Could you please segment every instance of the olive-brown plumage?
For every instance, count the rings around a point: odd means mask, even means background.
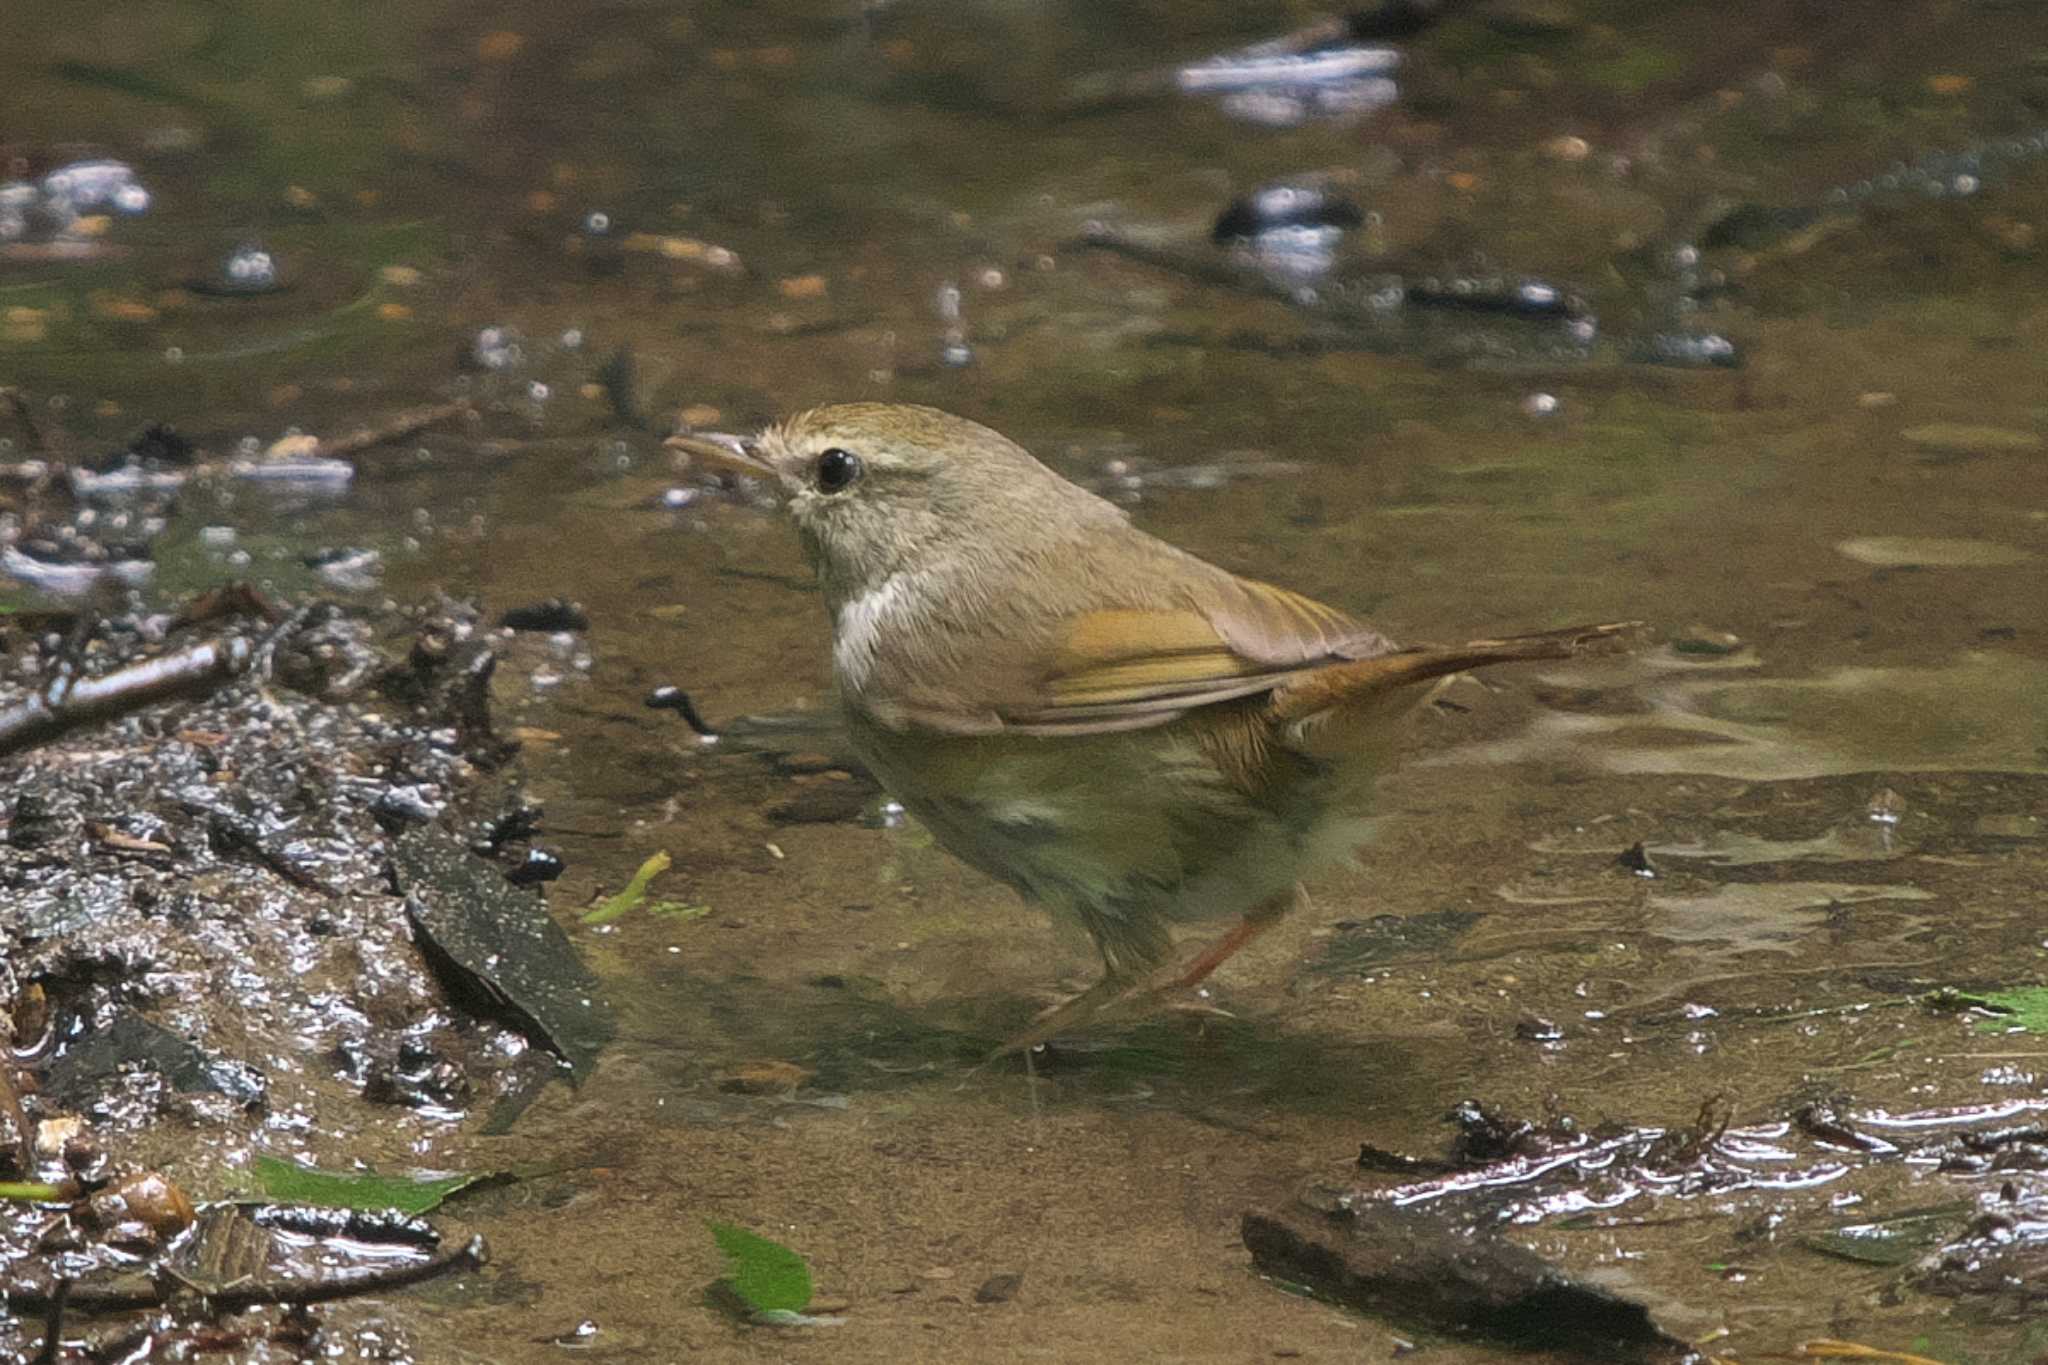
[[[801,412],[739,448],[685,435],[670,444],[774,481],[785,496],[834,622],[833,669],[856,748],[890,792],[956,856],[1083,924],[1104,956],[1105,981],[1011,1044],[1035,1043],[1102,1010],[1200,978],[1290,905],[1300,875],[1357,847],[1371,778],[1384,762],[1390,723],[1446,675],[1488,663],[1564,657],[1623,628],[1599,626],[1435,649],[1402,649],[1357,618],[1284,589],[1228,573],[1133,527],[1123,510],[1065,480],[994,430],[929,407],[856,402]],[[1172,924],[1235,915],[1241,923],[1187,963],[1173,960]]]

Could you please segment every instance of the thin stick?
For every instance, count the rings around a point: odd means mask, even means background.
[[[35,1358],[35,1365],[56,1365],[61,1347],[61,1333],[64,1310],[75,1281],[67,1278],[60,1280],[50,1298],[43,1342]]]
[[[41,692],[0,712],[0,756],[25,749],[82,726],[128,714],[159,701],[208,693],[243,673],[253,656],[248,641],[231,636],[138,663],[95,678],[70,680],[61,693]]]
[[[200,1296],[215,1312],[234,1312],[267,1305],[310,1305],[412,1286],[447,1274],[479,1269],[488,1263],[488,1249],[482,1236],[474,1236],[462,1247],[415,1264],[317,1280],[274,1279],[237,1284]],[[26,1286],[0,1288],[0,1301],[16,1312],[50,1311],[54,1303],[77,1313],[100,1314],[136,1311],[166,1306],[187,1289],[168,1273],[147,1289],[95,1288],[62,1281],[49,1292]]]
[[[318,453],[323,458],[339,458],[392,441],[399,440],[454,417],[465,415],[474,410],[470,402],[463,400],[445,403],[400,414],[379,426],[362,428],[332,441],[320,441]]]

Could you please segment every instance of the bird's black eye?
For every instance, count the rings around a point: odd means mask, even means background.
[[[815,483],[822,492],[831,493],[842,491],[858,481],[864,472],[860,458],[846,449],[834,447],[826,450],[818,457],[815,468]]]

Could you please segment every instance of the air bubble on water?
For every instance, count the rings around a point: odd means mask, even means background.
[[[528,397],[536,403],[545,403],[551,397],[551,390],[549,385],[541,381],[536,380],[530,382],[527,389]]]
[[[591,235],[603,235],[611,231],[612,223],[610,215],[602,211],[591,211],[583,220],[584,231]]]
[[[1960,196],[1967,196],[1976,193],[1981,183],[1978,177],[1967,173],[1955,175],[1949,184],[1949,188],[1956,194]]]
[[[256,292],[274,287],[277,282],[277,270],[274,256],[258,242],[245,242],[237,246],[225,259],[222,266],[222,277],[227,286],[235,290]]]
[[[163,358],[168,364],[180,364],[184,358],[184,353],[181,347],[175,345],[164,348]]]
[[[473,360],[480,368],[497,371],[516,367],[523,359],[523,348],[517,333],[506,327],[490,326],[482,329],[477,333],[471,348]]]
[[[560,339],[560,343],[564,349],[575,350],[581,348],[584,342],[584,334],[580,328],[569,328],[562,332]]]

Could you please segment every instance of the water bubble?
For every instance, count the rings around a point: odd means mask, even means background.
[[[237,246],[223,261],[220,270],[221,287],[232,293],[262,293],[277,288],[278,272],[273,254],[258,242],[245,242]]]
[[[569,328],[560,335],[560,343],[563,348],[571,350],[580,349],[584,342],[584,334],[580,328]]]
[[[1981,182],[1977,176],[1965,173],[1956,175],[1950,182],[1949,187],[1954,193],[1960,196],[1968,196],[1977,192]]]
[[[42,191],[54,209],[60,209],[68,218],[91,208],[108,207],[125,214],[141,213],[149,207],[149,192],[139,183],[131,166],[114,159],[96,159],[69,163],[50,171],[41,182]]]
[[[549,385],[541,381],[536,380],[529,383],[527,389],[528,398],[537,403],[545,403],[551,397],[551,390]]]
[[[181,347],[173,345],[165,348],[163,358],[168,364],[180,364],[184,358],[184,353]]]
[[[1527,395],[1522,401],[1521,410],[1527,417],[1545,417],[1555,414],[1560,406],[1559,399],[1553,394],[1540,392]]]
[[[583,221],[583,230],[590,235],[603,235],[611,231],[612,223],[610,215],[602,211],[591,211]]]
[[[472,359],[481,368],[495,371],[515,368],[523,359],[523,347],[517,333],[510,328],[492,326],[481,329],[474,339],[471,350]]]

